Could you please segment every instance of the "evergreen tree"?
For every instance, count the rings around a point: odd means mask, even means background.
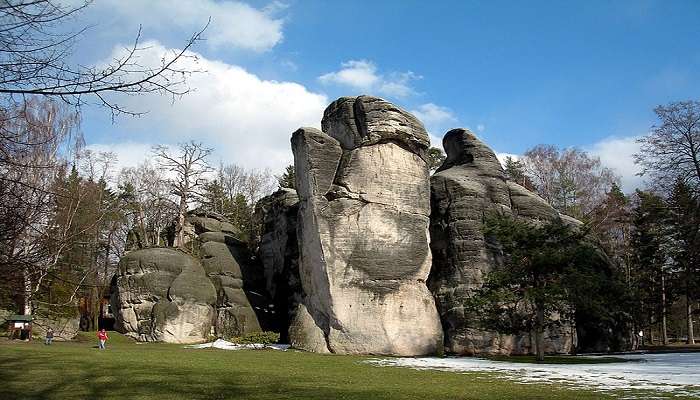
[[[534,331],[536,355],[539,361],[544,360],[544,329],[555,320],[571,317],[575,301],[569,288],[579,283],[572,284],[573,278],[572,271],[579,271],[594,260],[595,249],[583,240],[583,233],[557,220],[541,224],[530,223],[504,215],[492,215],[486,219],[485,233],[494,248],[499,253],[502,264],[489,273],[483,288],[475,292],[467,306],[483,316],[482,322],[489,328],[502,332]]]
[[[677,282],[685,297],[686,308],[687,344],[694,344],[693,307],[698,297],[698,266],[700,262],[700,204],[697,197],[693,194],[693,190],[683,179],[677,179],[670,197],[668,201],[671,233],[673,239],[672,254],[675,270],[678,275]]]
[[[504,171],[508,179],[532,191],[536,190],[535,189],[533,183],[527,175],[525,165],[522,161],[515,159],[509,155],[505,159]]]
[[[214,212],[226,216],[231,212],[231,203],[223,187],[218,180],[214,180],[205,184],[204,185],[204,189],[200,199],[199,198],[200,207],[204,210]]]
[[[434,147],[430,147],[428,151],[428,165],[429,171],[433,172],[439,168],[443,163],[446,158],[445,154],[440,148]]]
[[[285,188],[294,189],[296,188],[295,177],[295,170],[294,165],[289,165],[285,168],[285,172],[277,178],[280,188]]]
[[[635,319],[640,329],[646,329],[660,322],[662,339],[665,345],[668,341],[666,330],[668,269],[669,249],[668,215],[664,200],[654,193],[637,190],[636,194],[637,202],[632,215],[632,235],[631,239],[632,255],[631,261],[632,267],[632,288],[638,305],[635,309]]]

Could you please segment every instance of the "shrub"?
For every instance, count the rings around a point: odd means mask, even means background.
[[[268,331],[262,332],[254,332],[246,334],[242,336],[235,337],[230,340],[234,343],[241,344],[274,344],[278,342],[280,338],[280,334],[276,332]]]

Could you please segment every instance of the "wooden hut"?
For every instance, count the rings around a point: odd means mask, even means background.
[[[8,338],[13,339],[32,340],[32,322],[33,318],[32,315],[11,315],[7,318],[8,328]]]

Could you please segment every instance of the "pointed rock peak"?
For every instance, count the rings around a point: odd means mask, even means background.
[[[344,149],[349,150],[359,147],[386,141],[394,141],[406,147],[413,152],[422,156],[429,146],[429,138],[424,126],[415,116],[387,101],[376,97],[362,95],[357,97],[342,97],[330,104],[325,111],[322,123],[322,130],[339,141]]]
[[[462,165],[469,165],[481,168],[493,169],[502,173],[502,167],[493,150],[477,138],[470,130],[462,128],[456,128],[447,132],[443,138],[443,145],[446,155],[446,159],[441,167],[436,171],[439,172],[445,170],[453,166]]]

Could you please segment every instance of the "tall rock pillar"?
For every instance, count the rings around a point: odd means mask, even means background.
[[[365,96],[340,98],[326,109],[322,123],[323,132],[304,127],[293,134],[292,145],[295,161],[297,191],[300,199],[298,234],[300,246],[300,275],[304,296],[290,328],[290,339],[296,347],[319,352],[398,355],[405,356],[430,354],[442,349],[442,330],[433,298],[426,285],[432,262],[428,237],[430,188],[426,155],[429,144],[428,136],[422,124],[412,115],[381,99]]]

